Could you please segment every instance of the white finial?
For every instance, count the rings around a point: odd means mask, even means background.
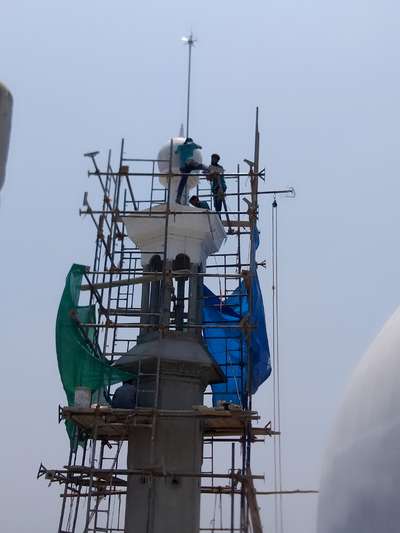
[[[189,36],[184,36],[180,39],[184,42],[190,46],[194,45],[194,43],[198,40],[194,38],[192,31]]]

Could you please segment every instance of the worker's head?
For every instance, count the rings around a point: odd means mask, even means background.
[[[193,139],[189,137],[187,137],[184,143],[184,144],[193,143]]]
[[[198,206],[200,201],[198,196],[197,195],[193,195],[190,199],[189,201],[191,205],[192,205],[196,207]]]
[[[214,152],[211,156],[211,164],[215,165],[216,163],[217,165],[220,160],[220,158],[219,154],[215,153]]]

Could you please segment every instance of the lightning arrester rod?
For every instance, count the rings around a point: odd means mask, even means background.
[[[190,108],[190,103],[191,81],[191,63],[192,47],[196,41],[194,38],[192,33],[187,37],[182,37],[182,41],[188,45],[188,67],[187,90],[187,102],[186,125],[186,137],[189,137],[189,130]]]

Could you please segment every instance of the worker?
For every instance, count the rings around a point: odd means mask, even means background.
[[[213,202],[215,210],[218,214],[221,211],[224,200],[224,194],[226,190],[226,185],[224,177],[224,168],[219,164],[220,158],[219,154],[215,153],[211,155],[211,163],[207,170],[207,178],[211,183],[211,192],[213,196]]]
[[[197,208],[205,209],[208,210],[210,209],[209,204],[205,201],[200,201],[199,197],[197,195],[193,195],[189,200],[190,204]]]
[[[175,153],[179,155],[180,165],[180,170],[182,174],[178,187],[176,203],[180,204],[181,200],[182,194],[186,186],[187,180],[190,173],[194,170],[207,170],[207,167],[197,162],[193,159],[194,151],[203,147],[194,143],[192,138],[188,137],[183,144],[178,145]]]
[[[124,381],[122,385],[115,390],[112,400],[111,407],[117,409],[134,409],[136,406],[136,389],[132,379],[130,380]]]

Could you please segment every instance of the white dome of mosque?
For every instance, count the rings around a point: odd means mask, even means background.
[[[175,174],[180,174],[180,169],[179,156],[176,152],[177,147],[185,142],[185,137],[179,137],[181,136],[173,138],[159,150],[158,157],[158,167],[160,173],[168,173],[170,168],[170,157],[172,154],[172,172]],[[199,180],[198,176],[190,175],[187,182],[187,187],[189,190],[197,186]],[[198,163],[202,163],[202,154],[200,149],[195,149],[193,155],[193,160]],[[168,178],[164,177],[160,177],[160,182],[164,187],[168,188]],[[171,140],[172,142],[172,148],[171,145]]]
[[[335,423],[324,462],[321,480],[318,514],[318,533],[398,533],[400,529],[400,508],[398,490],[400,486],[400,307],[386,323],[354,371]]]

